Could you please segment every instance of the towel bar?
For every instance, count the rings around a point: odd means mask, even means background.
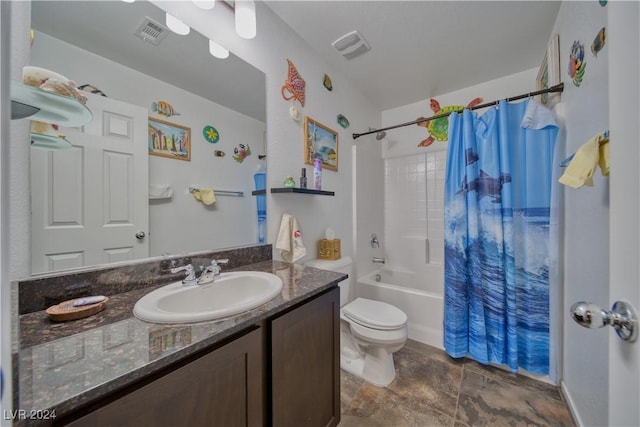
[[[241,191],[221,190],[215,190],[214,188],[213,192],[214,191],[215,195],[226,195],[230,196],[243,197],[245,192]],[[190,194],[191,193],[201,190],[199,188],[191,187],[190,186],[188,190]]]

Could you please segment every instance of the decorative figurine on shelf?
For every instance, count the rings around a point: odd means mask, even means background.
[[[294,188],[296,184],[294,178],[291,176],[287,176],[284,182],[284,187],[289,188]]]

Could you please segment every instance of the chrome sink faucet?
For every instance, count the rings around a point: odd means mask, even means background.
[[[220,276],[221,272],[221,268],[219,264],[227,264],[229,260],[227,259],[212,259],[210,265],[203,269],[200,276],[197,280],[197,284],[202,284],[211,282],[216,280]]]
[[[186,271],[186,276],[182,281],[183,285],[187,286],[204,284],[215,281],[220,276],[221,272],[220,264],[224,264],[228,263],[229,259],[213,259],[211,264],[202,270],[199,277],[197,277],[193,265],[190,264],[170,269],[171,273],[176,273],[182,271]]]
[[[192,285],[196,285],[198,282],[195,272],[194,267],[190,264],[188,264],[183,266],[177,267],[170,269],[171,273],[177,273],[181,271],[186,271],[186,276],[182,281],[183,285],[187,286]]]

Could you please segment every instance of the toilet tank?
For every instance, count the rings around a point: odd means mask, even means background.
[[[351,268],[352,264],[352,260],[348,255],[337,260],[330,260],[312,259],[305,262],[303,265],[320,269],[348,274],[350,276],[339,283],[340,289],[340,305],[341,307],[348,303],[350,298],[351,286],[352,281],[351,277],[352,273]]]

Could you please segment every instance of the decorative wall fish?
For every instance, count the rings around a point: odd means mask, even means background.
[[[169,117],[175,115],[180,115],[180,113],[174,110],[173,106],[169,102],[159,100],[159,101],[152,102],[152,111],[157,113]]]
[[[323,82],[323,86],[329,91],[332,91],[333,88],[331,79],[330,78],[327,74],[324,74]]]
[[[107,97],[107,95],[99,89],[92,85],[88,84],[84,84],[78,87],[79,90],[87,91],[88,92],[106,97]]]
[[[606,40],[606,29],[604,26],[598,33],[595,38],[592,44],[591,45],[591,49],[592,53],[596,58],[598,53],[604,47]]]
[[[287,100],[295,99],[299,101],[304,108],[305,102],[305,89],[306,83],[297,70],[292,62],[287,58],[288,68],[288,75],[286,80],[281,89],[281,93],[284,99]]]
[[[243,162],[245,158],[251,155],[251,150],[249,146],[250,145],[240,144],[238,146],[234,148],[234,152],[233,159],[239,163]]]
[[[574,41],[571,50],[568,68],[568,73],[576,87],[579,87],[583,79],[586,67],[586,63],[584,60],[584,48],[583,44],[578,41]]]

